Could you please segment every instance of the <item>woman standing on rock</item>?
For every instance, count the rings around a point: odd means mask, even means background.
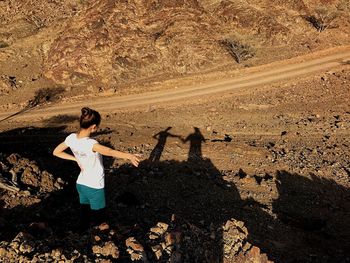
[[[60,158],[77,162],[81,170],[77,180],[76,185],[79,196],[81,207],[81,226],[82,230],[87,229],[91,223],[96,224],[102,223],[104,215],[105,206],[104,175],[104,169],[101,155],[130,160],[133,165],[137,167],[139,163],[138,155],[121,152],[102,145],[90,137],[91,134],[97,131],[101,121],[101,115],[96,111],[86,107],[85,107],[81,109],[80,125],[80,129],[78,133],[73,133],[66,137],[65,141],[60,144],[54,149],[53,154],[54,155]],[[72,155],[64,151],[69,147],[73,153]]]

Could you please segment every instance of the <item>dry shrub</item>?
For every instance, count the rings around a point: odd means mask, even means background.
[[[255,52],[254,49],[251,44],[243,41],[245,40],[240,39],[236,36],[226,37],[225,39],[220,41],[220,43],[230,54],[235,60],[238,63],[242,63],[240,62],[245,61],[255,56]]]

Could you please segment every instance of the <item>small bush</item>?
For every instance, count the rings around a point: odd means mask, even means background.
[[[243,44],[240,41],[232,39],[225,39],[221,41],[220,40],[220,44],[224,46],[225,48],[235,60],[237,63],[241,63],[241,62],[249,59],[250,58],[254,57],[255,53],[251,47],[249,45]]]

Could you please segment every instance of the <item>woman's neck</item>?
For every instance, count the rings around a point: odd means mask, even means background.
[[[90,129],[81,129],[78,133],[78,138],[90,137],[91,132]]]

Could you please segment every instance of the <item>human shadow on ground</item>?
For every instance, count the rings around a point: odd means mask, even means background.
[[[202,143],[204,143],[207,141],[206,140],[203,135],[200,131],[200,129],[196,127],[194,127],[194,132],[190,134],[184,139],[182,140],[184,144],[185,143],[189,142],[190,144],[190,146],[188,156],[188,161],[191,162],[195,162],[203,159],[202,154]]]
[[[223,226],[230,219],[242,220],[249,231],[248,240],[251,244],[259,247],[272,260],[279,262],[347,262],[349,258],[349,216],[350,207],[349,189],[329,179],[321,179],[313,175],[308,177],[283,171],[278,171],[257,180],[257,188],[264,187],[263,180],[276,184],[279,196],[269,207],[253,199],[254,193],[248,199],[243,199],[237,186],[247,175],[243,170],[228,172],[218,170],[210,159],[202,156],[202,143],[207,141],[201,133],[199,128],[195,128],[193,133],[182,140],[190,143],[188,160],[183,161],[169,160],[154,162],[147,160],[141,162],[138,169],[128,164],[122,165],[106,176],[106,189],[108,222],[114,229],[121,225],[130,230],[127,234],[135,236],[147,248],[148,230],[159,222],[169,222],[173,214],[187,224],[186,233],[190,235],[182,241],[183,262],[225,262],[225,246],[226,238]],[[68,135],[62,127],[55,128],[26,128],[7,131],[0,134],[0,146],[3,153],[16,152],[32,160],[41,160],[41,169],[47,169],[50,173],[63,178],[72,178],[64,189],[51,193],[39,203],[29,206],[19,205],[11,209],[4,208],[1,217],[5,219],[5,227],[11,228],[1,235],[2,239],[11,240],[18,231],[27,229],[31,222],[44,222],[49,225],[55,235],[62,238],[76,227],[79,215],[77,194],[74,188],[78,169],[74,164],[51,157],[52,148]],[[55,244],[51,245],[79,251],[87,250],[86,244]],[[26,144],[30,134],[37,136],[34,142]],[[107,169],[111,166],[111,162],[105,164]],[[9,148],[13,140],[14,147]],[[214,231],[215,237],[209,234]]]
[[[156,145],[153,150],[152,150],[148,159],[152,162],[156,162],[160,160],[161,155],[164,150],[165,145],[168,138],[169,137],[179,137],[178,135],[174,135],[169,132],[170,131],[172,127],[167,127],[165,130],[161,131],[154,135],[153,134],[153,138],[158,140],[157,144]]]

